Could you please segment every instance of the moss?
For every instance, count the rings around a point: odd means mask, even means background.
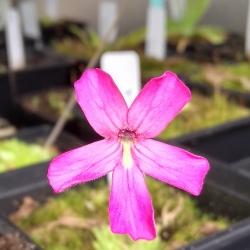
[[[34,143],[27,143],[16,138],[10,138],[12,139],[8,139],[0,141],[0,172],[4,172],[9,170],[23,167],[38,163],[42,161],[46,161],[51,159],[58,153],[56,152],[57,151],[44,149],[41,145]]]
[[[58,119],[64,110],[67,102],[68,101],[73,90],[70,88],[59,88],[61,89],[56,89],[40,93],[25,96],[22,100],[22,104],[27,110],[31,110],[43,116],[48,119]],[[68,119],[73,119],[74,117],[73,113],[72,112],[68,115]]]
[[[185,134],[193,131],[210,127],[223,123],[236,119],[244,117],[250,114],[249,110],[236,104],[234,101],[227,100],[226,96],[217,94],[212,97],[213,98],[205,97],[197,93],[192,93],[192,98],[191,102],[187,104],[184,108],[174,119],[159,136],[160,139],[167,139]]]
[[[189,60],[182,57],[170,57],[163,61],[159,61],[153,58],[147,58],[141,55],[141,69],[142,75],[144,80],[147,81],[149,77],[153,77],[162,75],[166,71],[171,71],[179,74],[188,76],[192,81],[201,84],[205,83],[208,84],[212,84],[205,78],[205,73],[206,67],[211,66],[218,72],[225,75],[225,79],[220,82],[220,87],[243,92],[250,92],[250,66],[249,62],[243,62],[235,64],[219,64],[209,65],[200,63],[200,64]],[[242,84],[243,80],[245,80],[241,78],[245,78],[246,85]]]
[[[240,62],[242,63],[232,64],[223,64],[213,65],[214,69],[218,72],[225,75],[225,79],[220,82],[219,85],[221,87],[232,90],[243,92],[250,92],[250,66],[249,62]],[[207,65],[200,65],[200,70],[195,71],[191,72],[192,71],[186,71],[192,81],[199,83],[206,83],[210,84],[210,82],[206,79],[204,71],[205,71],[205,67],[207,67]],[[246,87],[243,83],[242,85],[243,79],[241,78],[245,78],[247,82],[247,86]]]
[[[161,61],[157,60],[153,58],[149,58],[142,56],[141,57],[141,72],[143,77],[153,77],[162,75],[165,71],[171,71],[177,73],[183,74],[188,72],[192,73],[193,72],[198,72],[200,71],[200,67],[199,65],[185,59],[181,57],[171,57],[165,60]]]
[[[232,65],[219,65],[218,68],[220,70],[223,72],[224,72],[238,76],[238,78],[236,77],[232,80],[226,80],[221,83],[221,86],[227,88],[234,90],[245,92],[250,92],[250,89],[243,86],[241,82],[241,77],[245,77],[248,79],[250,79],[250,66],[249,62],[241,62],[243,63],[239,63]]]
[[[242,63],[233,64],[223,65],[219,65],[218,68],[221,69],[226,72],[234,74],[238,76],[245,76],[249,78],[250,78],[250,66],[249,62],[240,62]]]
[[[146,249],[145,243],[149,245],[147,249],[151,246],[159,246],[153,249],[170,249],[173,244],[182,242],[182,244],[195,240],[204,236],[205,232],[200,232],[200,229],[205,223],[213,221],[217,226],[217,230],[222,229],[228,226],[230,222],[224,218],[217,218],[216,220],[212,214],[203,213],[191,196],[185,193],[152,178],[146,177],[147,184],[152,198],[155,211],[155,217],[159,235],[161,225],[161,214],[163,206],[167,203],[171,211],[177,206],[179,198],[184,200],[180,213],[174,219],[168,229],[171,233],[171,237],[167,242],[163,242],[158,235],[157,240],[153,243],[143,242],[139,245],[135,243],[127,236],[117,235],[113,235],[108,228],[108,213],[107,213],[109,194],[109,189],[102,181],[93,189],[85,185],[69,190],[55,198],[49,200],[45,205],[40,207],[30,216],[16,220],[15,223],[30,235],[34,239],[36,243],[47,249],[53,250],[62,249],[68,250],[83,249],[91,250],[96,249],[104,244],[111,246],[124,246],[124,249],[132,249],[140,245],[142,249]],[[80,228],[76,225],[71,227],[62,225],[51,227],[52,224],[59,221],[64,215],[69,216],[74,216],[80,220],[93,220],[101,222],[101,227],[96,226],[92,228]],[[104,235],[108,239],[103,239]],[[119,248],[109,248],[113,250]]]
[[[155,212],[155,217],[159,219],[161,216],[163,206],[167,204],[169,209],[167,213],[171,213],[171,211],[177,207],[180,199],[183,199],[180,212],[176,216],[175,218],[169,226],[168,229],[171,235],[169,240],[167,241],[165,250],[176,242],[181,242],[185,243],[185,244],[203,237],[207,234],[203,231],[201,229],[206,223],[211,222],[215,223],[219,230],[226,228],[229,224],[229,222],[226,218],[218,217],[216,218],[214,214],[210,213],[204,212],[200,209],[195,199],[191,196],[179,190],[164,183],[148,177],[147,180],[147,185],[152,199]]]
[[[94,190],[84,185],[77,188],[71,189],[60,195],[54,199],[50,199],[46,204],[35,211],[31,216],[20,219],[14,222],[24,230],[40,245],[45,249],[56,250],[61,249],[70,250],[81,249],[92,250],[93,233],[87,228],[78,228],[78,226],[71,228],[60,226],[50,229],[50,223],[59,220],[64,214],[81,219],[87,219],[92,218],[108,223],[108,216],[107,212],[108,204],[109,191],[104,182],[98,182]]]

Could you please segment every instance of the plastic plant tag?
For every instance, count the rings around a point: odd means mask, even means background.
[[[6,16],[6,11],[10,8],[11,4],[10,0],[1,0],[0,3],[0,30],[3,30],[5,26],[5,21],[6,17],[5,14]]]
[[[118,5],[117,1],[102,1],[99,3],[98,14],[98,33],[101,39],[102,38],[105,36],[105,35],[110,26],[113,22],[116,17],[118,10]],[[109,38],[108,42],[111,43],[117,38],[118,30],[118,28],[115,28]]]
[[[147,27],[146,38],[145,52],[146,56],[151,57],[153,57],[159,60],[163,60],[165,58],[166,54],[166,36],[165,32],[166,28],[166,14],[164,1],[149,0],[149,6],[147,11],[147,15],[146,26]]]
[[[52,19],[53,20],[59,19],[58,18],[58,5],[59,1],[57,0],[46,0],[46,16]]]
[[[41,38],[41,32],[38,20],[38,18],[34,1],[32,0],[24,0],[26,1],[22,1],[19,3],[19,7],[22,19],[23,32],[26,37],[38,40]]]
[[[137,53],[133,51],[115,51],[113,52],[107,52],[102,55],[101,60],[101,68],[105,71],[110,74],[117,86],[121,92],[129,108],[132,103],[139,92],[141,88],[140,69],[140,62],[139,57]]]
[[[160,8],[164,7],[165,3],[164,4],[165,0],[150,0],[150,6],[153,7],[160,7]]]
[[[24,47],[23,43],[21,30],[20,19],[19,14],[17,10],[13,8],[12,8],[7,11],[6,18],[6,38],[7,54],[8,58],[9,66],[12,70],[22,69],[25,65],[25,56]]]
[[[248,2],[248,5],[247,19],[246,28],[245,43],[245,53],[248,58],[250,57],[250,0]]]
[[[172,19],[178,21],[182,20],[182,19],[184,16],[186,8],[186,0],[168,0],[169,8],[169,12]]]
[[[140,61],[139,57],[137,53],[133,51],[117,51],[115,52],[107,52],[102,55],[100,63],[101,63],[101,68],[105,71],[110,74],[124,98],[129,108],[132,103],[138,94],[141,88]],[[112,181],[112,174],[108,174],[108,181],[110,185]]]

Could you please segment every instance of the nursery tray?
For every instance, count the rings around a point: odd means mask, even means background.
[[[8,76],[7,72],[3,73],[4,72],[0,72],[0,116],[7,117],[5,118],[12,119],[13,117],[13,105],[11,93],[11,88],[9,84],[8,83]]]
[[[247,60],[245,56],[244,49],[245,40],[243,36],[238,34],[232,33],[231,34],[227,34],[227,38],[225,42],[221,44],[213,44],[209,42],[194,42],[187,46],[186,50],[182,54],[175,52],[175,53],[180,55],[193,61],[200,63],[218,63],[222,62],[231,63],[236,63],[240,61]],[[176,51],[176,45],[170,45],[171,50]]]
[[[5,217],[0,214],[0,249],[5,250],[40,250],[42,249],[38,246],[26,235],[18,228],[13,224]]]
[[[206,237],[199,240],[179,249],[180,250],[248,250],[250,245],[250,218],[249,218],[235,224],[235,225],[231,226],[225,230]]]
[[[190,80],[188,76],[183,74],[178,74],[179,77],[191,91],[196,90],[201,93],[203,94],[210,95],[215,91],[213,86],[207,83],[202,83],[194,82],[191,80]],[[219,92],[225,95],[230,99],[234,100],[241,105],[244,106],[250,107],[250,93],[246,92],[233,90],[221,87]]]
[[[27,65],[24,69],[15,71],[14,74],[15,74],[16,94],[18,95],[34,91],[38,91],[46,89],[50,87],[61,86],[71,86],[70,75],[70,71],[75,65],[76,59],[55,53],[49,50],[36,51],[36,50],[31,49],[26,51],[27,59]]]
[[[52,41],[57,40],[61,40],[67,37],[73,38],[77,38],[76,37],[71,31],[70,33],[70,27],[72,26],[76,26],[84,30],[85,28],[86,30],[86,23],[81,21],[69,20],[60,20],[55,23],[53,23],[49,25],[44,25],[40,24],[42,33],[43,42],[46,44],[50,44]]]
[[[23,94],[28,93],[35,91],[39,91],[47,89],[52,87],[63,86],[71,86],[72,76],[77,75],[76,70],[77,59],[58,54],[55,53],[46,49],[39,51],[35,50],[29,47],[26,50],[26,58],[27,64],[24,69],[17,70],[12,72],[7,70],[0,72],[0,115],[12,120],[17,120],[17,116],[14,109],[14,100],[18,100],[19,96]],[[6,59],[3,54],[3,63],[7,68]]]
[[[48,182],[47,177],[47,173],[49,161],[45,161],[47,162],[43,162],[18,169],[9,171],[4,173],[0,174],[0,211],[4,214],[9,214],[16,210],[19,206],[23,198],[28,195],[32,197],[36,200],[40,202],[44,201],[48,196],[53,195],[53,191]],[[49,134],[52,128],[52,127],[46,125],[30,128],[26,128],[18,132],[15,137],[26,142],[34,142],[41,139],[45,139]],[[62,132],[59,137],[55,144],[61,152],[64,152],[83,145],[83,142],[71,135],[65,132]]]
[[[73,93],[73,88],[65,87],[58,87],[60,88],[55,88],[42,92],[36,92],[24,95],[21,96],[17,103],[20,117],[23,124],[28,125],[38,125],[47,123],[52,125],[55,124],[58,118],[56,114],[53,115],[53,109],[49,110],[44,110],[35,108],[31,105],[27,105],[27,100],[32,98],[32,96],[37,95],[42,95],[42,94],[46,95],[51,90],[59,92],[60,91],[67,91],[71,90]],[[79,138],[89,143],[103,138],[97,134],[90,125],[86,119],[80,107],[76,104],[72,112],[72,118],[68,120],[65,126],[65,130],[75,135]],[[26,104],[24,103],[26,99]]]
[[[208,129],[203,130],[170,140],[171,144],[180,145],[189,151],[196,153],[194,154],[202,155],[209,160],[211,168],[205,180],[206,184],[202,193],[206,193],[211,197],[213,201],[210,205],[211,208],[218,210],[222,213],[233,214],[241,218],[243,218],[250,215],[250,152],[249,148],[250,134],[250,117],[228,123]],[[206,199],[201,198],[202,202],[206,204]],[[220,194],[215,190],[221,190]],[[227,206],[223,206],[222,204],[227,204]]]

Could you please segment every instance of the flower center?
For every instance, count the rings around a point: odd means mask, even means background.
[[[131,169],[133,165],[133,160],[131,152],[131,147],[133,143],[133,142],[136,138],[136,134],[135,132],[128,129],[123,129],[119,131],[118,136],[121,140],[123,148],[122,165],[123,163],[124,168],[129,169]]]
[[[118,136],[122,141],[134,141],[132,140],[136,138],[136,134],[135,132],[128,129],[123,129],[119,131]]]

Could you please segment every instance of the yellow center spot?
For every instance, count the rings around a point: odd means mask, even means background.
[[[122,140],[123,151],[122,162],[123,165],[125,169],[131,169],[133,165],[133,160],[131,152],[131,148],[132,142],[129,140]]]

